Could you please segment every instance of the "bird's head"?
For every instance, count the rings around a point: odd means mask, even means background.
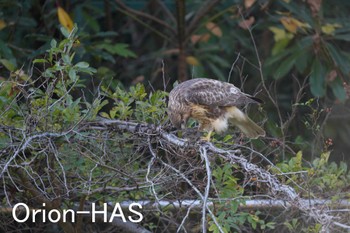
[[[177,112],[175,111],[171,111],[170,108],[168,112],[169,118],[171,122],[176,128],[181,129],[179,128],[184,129],[186,126],[186,122],[187,124],[188,117],[185,117],[185,115]]]

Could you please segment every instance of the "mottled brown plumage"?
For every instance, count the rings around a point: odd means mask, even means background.
[[[197,78],[178,84],[170,93],[169,98],[168,109],[169,117],[174,126],[178,128],[184,128],[189,118],[193,118],[199,122],[199,129],[202,130],[208,131],[208,141],[212,131],[220,132],[225,131],[228,127],[228,121],[232,122],[235,125],[248,137],[255,138],[265,135],[265,131],[255,123],[239,109],[236,107],[240,106],[244,106],[250,103],[261,103],[262,101],[256,98],[242,92],[232,84],[215,80],[203,78]]]

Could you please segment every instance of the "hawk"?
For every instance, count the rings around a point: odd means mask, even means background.
[[[203,138],[208,141],[210,140],[210,136],[213,131],[220,133],[228,129],[229,122],[236,126],[249,138],[257,138],[260,136],[265,136],[265,131],[255,123],[243,112],[237,107],[244,106],[251,103],[263,103],[260,99],[251,96],[240,91],[240,89],[229,83],[211,79],[203,78],[196,78],[181,83],[174,88],[169,94],[168,113],[170,120],[175,127],[180,128],[185,128],[187,121],[191,118],[199,122],[199,130],[208,132],[207,137]]]

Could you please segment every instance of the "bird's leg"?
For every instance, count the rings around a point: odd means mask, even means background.
[[[203,140],[209,142],[210,140],[211,135],[213,131],[214,130],[210,130],[210,132],[209,130],[206,136],[201,138]]]

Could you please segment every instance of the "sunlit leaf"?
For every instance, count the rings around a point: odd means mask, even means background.
[[[68,14],[62,7],[58,6],[57,11],[58,17],[60,24],[64,27],[70,32],[72,31],[73,27],[74,27],[73,22],[69,15]]]
[[[341,28],[342,27],[341,25],[336,23],[332,24],[326,23],[328,24],[323,25],[321,28],[321,29],[324,34],[330,35],[334,35],[334,33],[337,28]]]
[[[283,51],[284,51],[284,50],[288,45],[290,41],[290,39],[288,38],[284,38],[284,39],[277,41],[274,45],[272,49],[272,50],[271,54],[274,55],[278,54]]]
[[[276,42],[282,40],[289,39],[289,40],[293,38],[295,36],[291,33],[286,32],[284,29],[283,29],[276,27],[269,27],[269,29],[274,35],[274,39]]]
[[[197,58],[196,58],[193,56],[187,56],[186,59],[186,61],[189,65],[196,66],[200,65],[200,63]]]
[[[33,64],[40,63],[44,63],[49,62],[45,59],[34,59],[33,62]]]
[[[2,19],[0,19],[0,30],[4,29],[7,25],[5,21]]]
[[[300,29],[310,28],[310,25],[306,23],[302,23],[302,22],[292,17],[283,17],[279,20],[286,29],[288,31],[294,34],[296,34],[297,30]]]

